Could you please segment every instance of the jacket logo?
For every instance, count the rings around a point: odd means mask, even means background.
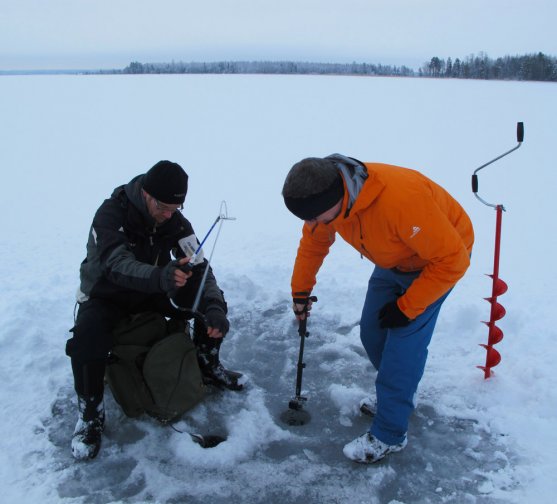
[[[412,230],[413,231],[410,237],[410,239],[416,236],[421,230],[422,229],[418,226],[414,226],[413,225]]]

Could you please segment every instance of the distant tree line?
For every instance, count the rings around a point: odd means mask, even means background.
[[[419,76],[446,78],[515,80],[542,81],[557,81],[557,58],[548,56],[540,52],[536,54],[517,56],[508,56],[491,59],[486,54],[472,55],[463,60],[457,58],[453,61],[450,57],[446,60],[434,57],[419,69]]]
[[[417,72],[408,67],[365,63],[323,63],[280,61],[240,61],[194,62],[146,63],[134,61],[122,70],[104,71],[99,73],[150,74],[297,74],[388,76],[481,79],[544,81],[557,81],[557,58],[540,53],[518,56],[508,56],[492,59],[485,54],[471,55],[461,60],[460,58],[444,60],[436,56],[422,65]]]
[[[388,65],[361,63],[352,63],[348,64],[332,63],[295,62],[287,61],[239,61],[199,62],[143,63],[135,61],[123,69],[122,73],[131,74],[171,73],[186,74],[311,74],[328,75],[332,74],[343,75],[409,76],[414,76],[414,70],[404,66],[399,67]]]

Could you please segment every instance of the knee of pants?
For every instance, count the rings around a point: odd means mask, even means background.
[[[106,359],[113,345],[113,330],[120,317],[118,312],[109,308],[102,304],[89,301],[81,306],[77,317],[75,326],[71,331],[74,335],[67,341],[66,348],[66,354],[71,357],[74,361],[81,363]]]
[[[364,325],[360,329],[360,338],[363,346],[371,362],[376,369],[379,369],[386,338],[386,331],[381,329],[378,327],[369,328]]]
[[[112,335],[110,335],[110,342],[108,342],[106,338],[99,337],[98,339],[76,335],[74,330],[74,336],[66,341],[66,354],[73,360],[82,364],[92,361],[102,360],[107,358],[109,353],[112,348]]]

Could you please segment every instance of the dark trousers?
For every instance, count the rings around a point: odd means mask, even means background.
[[[70,357],[74,379],[74,386],[77,394],[82,397],[102,399],[104,388],[104,376],[107,358],[114,344],[113,333],[116,326],[122,319],[131,314],[152,311],[160,313],[165,316],[180,319],[185,317],[184,313],[172,307],[167,298],[155,295],[143,299],[141,303],[129,304],[123,304],[100,298],[92,298],[80,304],[72,332],[73,336],[66,343],[66,354]],[[216,347],[218,352],[221,341],[206,337],[205,328],[196,322],[194,333],[194,340],[197,346],[207,352]]]

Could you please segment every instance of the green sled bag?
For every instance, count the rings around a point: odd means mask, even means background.
[[[185,413],[203,399],[205,391],[197,358],[197,352],[189,334],[189,325],[183,321],[167,320],[160,314],[148,312],[127,317],[114,329],[114,345],[108,360],[106,379],[114,398],[128,417],[136,417],[145,413],[164,423],[176,421]]]

